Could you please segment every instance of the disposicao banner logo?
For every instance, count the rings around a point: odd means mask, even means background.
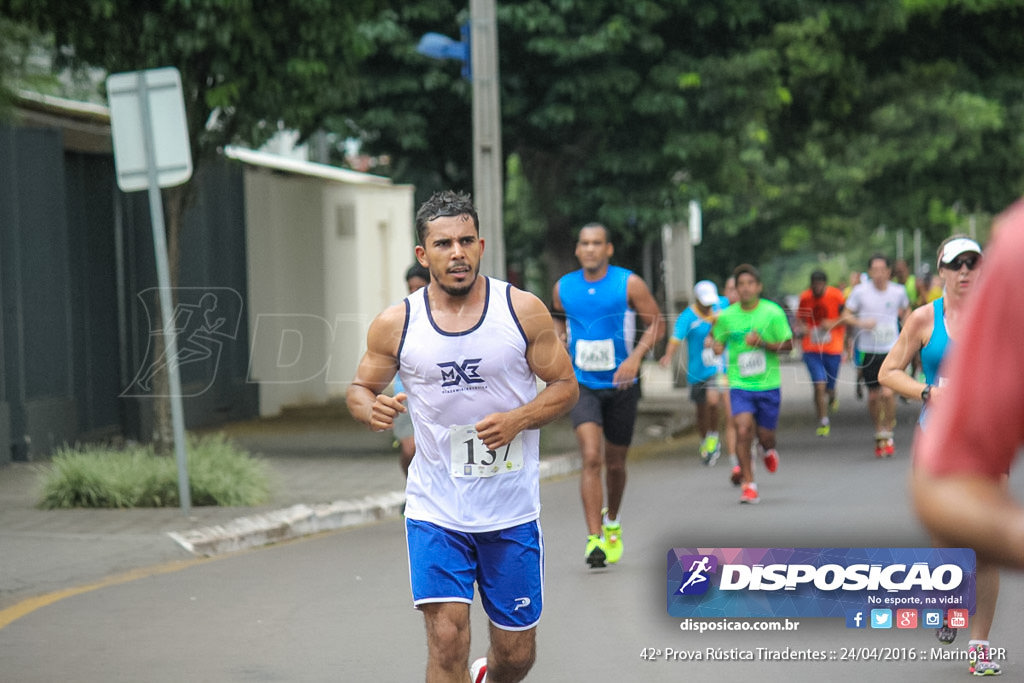
[[[668,553],[667,582],[667,610],[672,617],[845,617],[848,611],[877,608],[966,609],[972,615],[975,611],[976,556],[973,550],[961,548],[673,548]]]

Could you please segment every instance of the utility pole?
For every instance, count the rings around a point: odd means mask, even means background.
[[[503,222],[503,162],[501,138],[500,101],[500,81],[498,67],[498,44],[495,0],[470,0],[471,28],[470,34],[473,101],[473,163],[474,201],[480,220],[481,237],[486,241],[481,272],[501,279],[506,279],[506,267]]]

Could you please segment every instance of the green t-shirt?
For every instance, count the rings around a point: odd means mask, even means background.
[[[730,388],[752,391],[764,391],[780,388],[781,380],[778,354],[763,348],[750,346],[744,341],[748,332],[757,331],[765,342],[772,344],[780,343],[792,338],[792,334],[787,317],[782,308],[773,302],[761,298],[754,310],[746,311],[737,301],[720,314],[711,331],[715,339],[725,343],[728,356],[728,376]]]

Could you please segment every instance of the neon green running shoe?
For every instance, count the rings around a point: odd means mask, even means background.
[[[713,466],[717,461],[720,455],[720,441],[717,433],[712,433],[707,436],[702,443],[700,452],[702,461],[705,466]]]
[[[602,510],[602,529],[607,562],[611,564],[617,563],[621,558],[623,551],[622,533],[621,524],[618,522],[608,522],[606,517],[607,509]]]
[[[817,428],[816,432],[817,436],[821,437],[825,437],[829,436],[830,432],[830,424],[822,424]]]
[[[605,543],[601,536],[595,535],[589,535],[587,541],[585,555],[586,563],[592,568],[602,568],[606,566],[606,561],[607,555],[605,549]]]

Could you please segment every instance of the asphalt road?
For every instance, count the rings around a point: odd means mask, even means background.
[[[967,675],[967,663],[941,659],[966,652],[966,633],[944,649],[929,630],[901,631],[850,630],[839,619],[801,619],[797,631],[696,633],[680,630],[681,620],[666,614],[666,553],[672,547],[888,547],[929,545],[907,507],[905,489],[915,406],[901,405],[896,458],[875,460],[865,405],[846,384],[831,438],[815,438],[808,395],[791,389],[778,438],[782,462],[777,474],[759,473],[762,505],[740,506],[724,460],[712,469],[699,465],[694,438],[647,449],[632,459],[623,516],[625,555],[619,566],[589,571],[583,560],[584,532],[575,476],[545,483],[542,488],[546,559],[545,612],[538,633],[538,660],[529,681],[714,681],[962,681]],[[0,680],[21,682],[71,680],[83,683],[115,681],[422,681],[426,643],[420,615],[411,608],[402,522],[395,519],[211,560],[141,571],[138,578],[73,595],[23,616],[0,630]],[[1004,680],[1024,680],[1024,582],[1019,574],[1005,573],[992,642],[1007,649]],[[473,658],[486,651],[486,618],[476,604],[473,613]],[[792,661],[782,658],[807,649],[835,652],[841,656],[825,662]],[[1011,485],[1024,498],[1020,476]],[[749,652],[754,661],[729,660]],[[869,658],[843,662],[842,654]]]

